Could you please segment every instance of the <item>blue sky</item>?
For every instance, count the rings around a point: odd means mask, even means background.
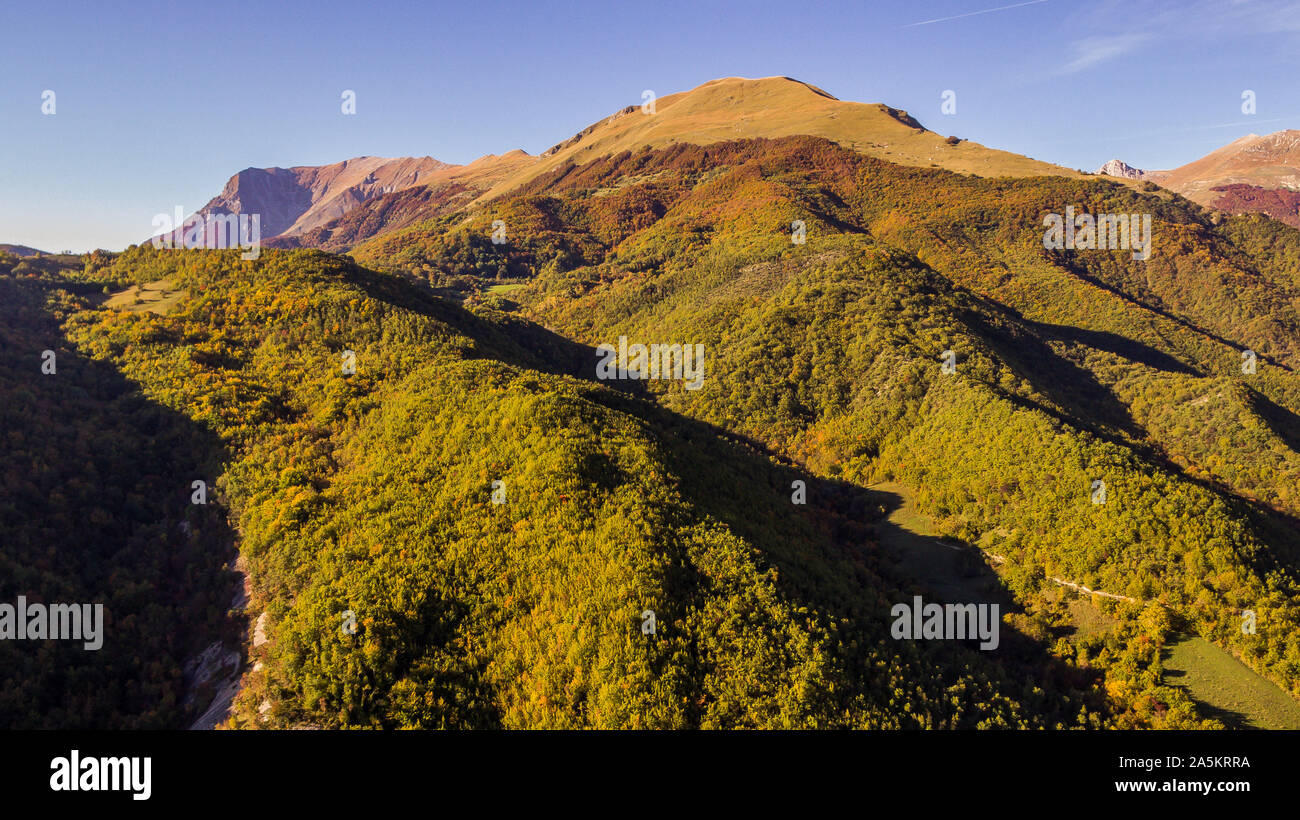
[[[536,154],[622,106],[640,103],[643,88],[667,95],[721,76],[793,76],[849,101],[882,102],[907,110],[933,130],[1088,171],[1114,156],[1145,169],[1174,167],[1245,134],[1300,127],[1300,3],[1257,0],[1122,1],[926,0],[842,3],[626,2],[310,2],[132,3],[110,11],[105,3],[4,0],[0,22],[0,240],[56,250],[118,249],[151,235],[154,214],[199,208],[244,167],[324,164],[359,155],[425,156],[456,163],[517,148]],[[340,114],[340,94],[347,88],[357,92],[357,116]],[[941,93],[957,92],[957,115],[940,114]],[[42,115],[42,91],[56,92],[56,114]],[[1256,114],[1243,115],[1241,93],[1256,92]]]

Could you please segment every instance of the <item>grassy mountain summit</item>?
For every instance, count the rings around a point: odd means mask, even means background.
[[[738,139],[808,135],[824,137],[859,152],[901,164],[927,167],[934,165],[958,172],[989,176],[1078,175],[1075,171],[964,141],[950,145],[945,137],[928,130],[905,112],[884,105],[842,101],[815,86],[786,77],[751,79],[732,77],[709,82],[690,90],[655,99],[653,114],[644,113],[643,106],[631,105],[543,153],[535,165],[496,184],[484,194],[484,199],[506,192],[569,162],[584,163],[590,159],[645,147],[662,148],[678,142],[699,145]]]
[[[453,166],[431,175],[425,184],[378,197],[299,237],[277,239],[273,244],[286,247],[317,247],[342,252],[370,238],[468,207],[478,207],[490,200],[552,174],[559,168],[646,147],[663,148],[678,144],[704,145],[739,139],[812,135],[826,138],[852,150],[903,165],[940,168],[984,177],[1056,175],[1079,178],[1077,171],[935,133],[904,112],[885,105],[843,101],[814,86],[786,77],[751,79],[733,77],[710,81],[694,89],[655,98],[650,112],[650,101],[625,107],[536,156],[514,151],[498,156],[487,156],[467,166]]]

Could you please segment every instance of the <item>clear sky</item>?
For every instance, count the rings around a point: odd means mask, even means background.
[[[804,80],[848,101],[881,102],[907,110],[930,129],[1071,167],[1092,170],[1114,156],[1142,168],[1176,167],[1245,134],[1300,127],[1300,3],[1277,0],[1093,0],[939,0],[755,3],[661,0],[650,2],[413,2],[316,0],[124,3],[2,0],[0,15],[0,240],[53,251],[121,248],[151,235],[154,214],[199,208],[242,168],[326,164],[359,155],[425,156],[457,164],[517,148],[537,154],[624,105],[640,104],[642,89],[668,95],[719,77],[784,75]],[[357,115],[340,114],[343,90],[357,92]],[[940,114],[941,93],[956,91],[957,115]],[[42,115],[42,91],[55,91],[55,114]],[[1255,91],[1256,114],[1243,115],[1241,94]]]

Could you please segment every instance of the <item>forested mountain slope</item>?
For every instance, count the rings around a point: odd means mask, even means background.
[[[148,249],[124,253],[94,277],[167,279],[192,295],[169,314],[86,311],[70,319],[70,333],[91,357],[115,363],[152,398],[211,428],[234,455],[220,483],[238,531],[269,642],[251,651],[264,666],[249,675],[234,720],[236,725],[483,727],[490,726],[1106,726],[1117,706],[1083,674],[1047,654],[1040,640],[1012,635],[998,659],[971,648],[895,642],[888,637],[888,610],[907,588],[880,557],[868,527],[871,505],[863,490],[821,482],[715,430],[611,386],[572,377],[591,351],[486,308],[471,314],[408,283],[314,252],[270,252],[252,264],[231,253],[161,253]],[[789,488],[794,475],[815,483],[816,505],[792,506]],[[348,350],[355,356],[355,374],[340,367]]]
[[[1190,202],[1143,194],[1107,180],[983,179],[887,164],[812,137],[633,152],[565,168],[477,211],[377,238],[353,252],[366,262],[426,276],[437,286],[476,292],[498,281],[518,281],[508,298],[551,329],[591,345],[631,341],[704,344],[709,361],[705,388],[693,392],[670,382],[645,382],[666,407],[762,442],[818,472],[863,486],[888,477],[909,483],[952,535],[1003,555],[1037,579],[1053,575],[1161,604],[1295,693],[1300,677],[1296,593],[1300,385],[1295,373],[1300,279],[1295,231],[1255,216],[1216,223]],[[1043,218],[1068,207],[1080,212],[1153,215],[1151,258],[1136,261],[1129,250],[1045,251]],[[495,247],[487,239],[497,218],[509,226],[510,242]],[[1255,610],[1263,627],[1254,635],[1240,629],[1243,609]],[[946,349],[957,354],[957,372],[946,377],[939,366]],[[1107,483],[1107,503],[1090,503],[1095,480]],[[806,242],[791,242],[793,221],[805,222]],[[1247,350],[1258,355],[1254,373],[1242,369]]]

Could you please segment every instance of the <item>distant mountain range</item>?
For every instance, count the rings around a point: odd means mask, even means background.
[[[912,167],[935,167],[983,177],[1082,176],[1075,170],[932,132],[906,112],[885,105],[845,102],[814,86],[784,76],[759,79],[725,78],[655,100],[653,116],[638,105],[628,106],[534,157],[521,150],[486,156],[465,165],[453,165],[430,158],[357,157],[329,165],[246,169],[231,177],[221,193],[199,210],[198,214],[260,214],[262,243],[271,247],[315,247],[340,253],[377,236],[476,204],[593,157],[678,144],[706,144],[734,139],[802,135],[823,136],[858,152]],[[1297,227],[1300,221],[1300,131],[1285,131],[1263,137],[1251,135],[1172,171],[1137,169],[1115,158],[1095,173],[1133,182],[1154,182],[1204,205],[1230,213],[1261,212]]]
[[[1229,213],[1259,212],[1300,228],[1300,130],[1285,130],[1262,136],[1252,134],[1234,141],[1198,159],[1172,170],[1152,171],[1137,169],[1117,159],[1111,160],[1098,169],[1097,173],[1120,178],[1150,181],[1174,191],[1200,204]]]

